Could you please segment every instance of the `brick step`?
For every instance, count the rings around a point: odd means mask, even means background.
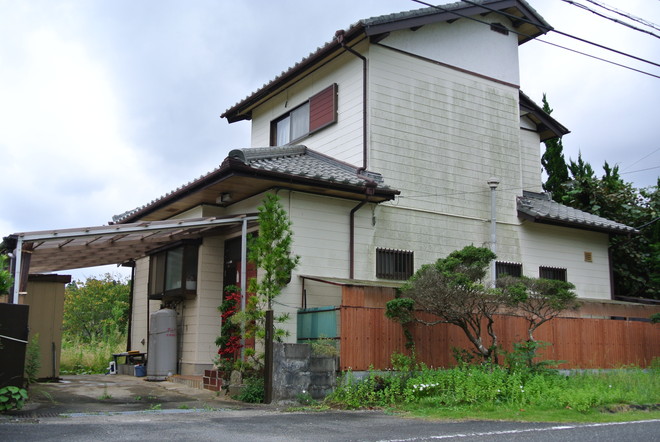
[[[182,375],[174,375],[167,378],[168,381],[185,385],[194,388],[199,389],[203,389],[203,385],[202,376]]]

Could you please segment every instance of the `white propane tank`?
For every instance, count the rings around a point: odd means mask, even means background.
[[[150,323],[147,371],[147,380],[154,381],[161,381],[166,379],[169,375],[176,374],[177,368],[177,335],[176,314],[175,310],[169,309],[163,309],[153,312],[150,316]]]

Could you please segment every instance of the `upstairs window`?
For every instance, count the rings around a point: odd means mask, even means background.
[[[376,258],[376,276],[380,278],[399,280],[405,280],[409,278],[413,275],[414,263],[414,255],[412,251],[397,250],[391,249],[384,249],[378,248]]]
[[[159,299],[192,297],[196,294],[197,284],[197,271],[199,242],[187,242],[154,251],[150,256],[149,269],[149,299]]]
[[[564,268],[551,267],[547,267],[541,266],[539,269],[539,277],[541,278],[554,280],[567,281],[567,270]]]
[[[522,264],[518,263],[508,262],[501,262],[497,261],[496,264],[496,279],[504,276],[521,277],[522,275]]]
[[[279,117],[271,122],[271,145],[278,146],[289,144],[305,136],[315,132],[337,121],[337,85],[335,83],[312,97],[307,101],[289,112]]]

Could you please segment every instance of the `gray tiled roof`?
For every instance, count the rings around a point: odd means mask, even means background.
[[[498,8],[497,0],[473,0],[470,2],[460,1],[438,6],[421,8],[400,12],[381,15],[359,20],[351,25],[344,31],[346,35],[356,35],[371,27],[439,14],[455,12],[459,17],[461,12],[454,11],[475,6],[482,6],[487,9]],[[272,87],[276,87],[279,82],[306,66],[340,46],[334,37],[332,40],[319,47],[270,81],[264,84],[258,89],[238,102],[221,114],[220,118],[227,118],[230,123],[236,121],[234,113],[243,105],[251,100],[264,94]],[[524,0],[517,1],[532,14],[542,28],[547,29],[543,33],[553,28]]]
[[[382,15],[360,20],[357,24],[362,24],[365,26],[387,23],[413,18],[436,14],[439,12],[448,11],[464,8],[471,5],[470,4],[462,1],[455,2],[446,4],[438,5],[434,7],[427,7],[411,10],[387,14]],[[472,2],[478,4],[487,3],[487,0],[472,0]]]
[[[339,183],[358,186],[363,186],[368,181],[374,181],[378,186],[383,187],[383,177],[377,173],[365,171],[358,175],[358,168],[311,150],[302,145],[291,145],[293,146],[257,148],[251,148],[232,150],[227,157],[239,160],[251,167],[256,169],[293,175],[335,183]]]
[[[156,206],[179,193],[196,187],[211,179],[225,170],[229,159],[238,160],[251,168],[268,172],[274,172],[337,185],[344,185],[360,187],[368,186],[377,188],[395,194],[399,192],[384,185],[382,174],[361,170],[351,165],[311,150],[301,144],[291,146],[237,149],[229,152],[227,159],[221,166],[159,197],[144,205],[117,215],[112,216],[112,223],[122,223],[132,216],[152,206]]]
[[[517,198],[517,207],[519,214],[523,214],[536,220],[560,224],[570,224],[579,227],[589,229],[605,231],[616,233],[635,233],[638,231],[632,227],[598,216],[573,208],[563,205],[552,200],[549,194],[523,191],[523,196]]]

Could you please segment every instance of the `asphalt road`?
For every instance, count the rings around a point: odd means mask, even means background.
[[[146,441],[343,441],[421,441],[444,440],[477,441],[649,441],[660,440],[660,420],[623,423],[595,424],[565,424],[476,421],[458,422],[433,422],[398,417],[379,412],[337,412],[291,413],[274,410],[160,410],[129,412],[114,414],[75,414],[69,417],[23,418],[1,421],[0,426],[0,441],[112,441],[123,440]]]
[[[39,441],[240,441],[421,441],[444,440],[477,441],[627,441],[660,441],[660,420],[606,424],[565,424],[477,421],[442,422],[403,418],[376,411],[287,412],[284,406],[242,404],[206,390],[199,390],[170,382],[145,382],[143,377],[90,375],[86,376],[64,376],[61,383],[35,385],[30,388],[30,400],[23,410],[0,416],[0,442]]]

